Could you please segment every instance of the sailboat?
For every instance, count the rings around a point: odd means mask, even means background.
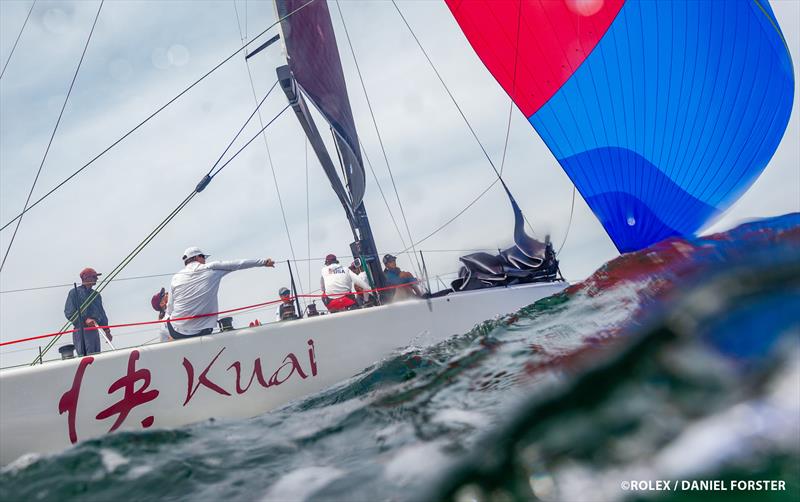
[[[204,420],[252,417],[351,377],[396,350],[413,344],[434,343],[466,332],[481,322],[515,310],[563,290],[568,284],[556,277],[557,267],[551,245],[529,238],[521,228],[523,221],[519,208],[514,201],[517,244],[502,252],[506,258],[477,255],[464,259],[464,271],[454,287],[425,298],[383,304],[368,308],[246,328],[184,341],[149,345],[0,372],[0,435],[0,462],[7,463],[27,452],[55,452],[79,441],[120,430],[176,427]],[[276,2],[289,63],[277,69],[278,80],[342,206],[353,233],[352,254],[362,259],[375,290],[387,287],[363,199],[367,183],[327,3],[317,2]],[[321,137],[308,102],[318,109],[334,133],[337,157],[345,174],[344,182]]]
[[[659,8],[657,3],[621,2],[507,2],[445,0],[480,58],[549,146],[621,251],[642,248],[661,239],[693,233],[731,203],[765,167],[785,129],[792,100],[793,76],[779,29],[766,2],[732,2],[738,23],[751,31],[748,47],[707,56],[738,70],[744,85],[765,91],[759,107],[725,105],[727,98],[714,93],[712,84],[690,104],[652,107],[654,130],[686,126],[708,99],[716,107],[702,110],[741,125],[748,138],[720,139],[713,124],[708,135],[698,134],[681,143],[655,133],[642,146],[635,130],[625,137],[610,137],[612,111],[600,99],[601,92],[618,95],[598,86],[603,60],[622,59],[622,35],[649,31]],[[477,253],[461,257],[462,270],[450,288],[428,297],[339,313],[240,329],[178,342],[143,346],[0,372],[0,463],[7,464],[25,453],[53,453],[78,442],[116,431],[177,427],[209,419],[233,419],[253,417],[352,376],[400,347],[437,342],[465,332],[480,322],[513,311],[565,289],[551,245],[526,235],[523,216],[510,188],[503,183],[515,220],[514,245],[495,254]],[[276,69],[280,85],[339,200],[353,233],[352,252],[363,260],[375,289],[386,285],[363,199],[366,183],[358,140],[327,4],[321,0],[279,0],[276,4],[288,64]],[[716,15],[704,3],[683,3],[670,12],[677,27],[686,25],[686,40],[719,48],[732,35],[723,27],[702,40],[688,30]],[[676,83],[673,89],[648,96],[652,82],[664,78],[661,64],[652,64],[631,87],[640,100],[678,99],[693,82]],[[332,131],[342,180],[311,113],[313,105]],[[702,161],[692,151],[712,143],[722,145],[721,154]],[[722,176],[708,175],[708,179],[680,178],[681,171],[705,173],[728,162]],[[661,166],[657,157],[671,147],[684,154],[682,160]],[[617,109],[637,116],[642,110],[626,97]],[[676,48],[672,40],[654,49],[656,54]],[[550,27],[542,30],[522,30],[530,25]],[[697,50],[686,41],[681,50]]]

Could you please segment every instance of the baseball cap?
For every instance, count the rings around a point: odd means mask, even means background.
[[[350,266],[354,268],[360,268],[361,266],[361,260],[358,258],[356,258],[351,264]]]
[[[396,256],[390,254],[386,254],[385,256],[384,254],[383,261],[382,259],[384,265],[392,261],[396,261]]]
[[[165,288],[160,288],[162,289],[151,298],[151,305],[153,309],[160,312],[161,310],[160,304],[163,297],[165,293]]]
[[[279,290],[279,296],[283,296],[290,295],[290,291],[289,289],[285,287],[281,287]]]
[[[96,277],[103,274],[96,272],[96,270],[90,267],[87,267],[82,270],[79,274],[80,278],[84,280],[89,277]]]
[[[325,259],[325,264],[329,264],[338,261],[336,255],[334,254],[328,254]]]
[[[198,247],[193,246],[186,249],[184,252],[182,259],[185,260],[198,256],[203,256],[207,257],[211,255],[204,252]]]

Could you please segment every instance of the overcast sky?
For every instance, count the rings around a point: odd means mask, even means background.
[[[255,106],[245,59],[237,56],[25,216],[0,280],[0,342],[58,330],[64,321],[62,310],[68,287],[22,292],[5,291],[78,282],[78,271],[87,266],[109,272],[186,196],[219,156]],[[272,2],[237,0],[238,23],[233,1],[106,1],[33,197],[39,197],[240,46],[275,21]],[[345,1],[341,5],[414,241],[418,241],[462,209],[494,180],[494,173],[390,2]],[[0,222],[5,223],[21,210],[50,137],[99,4],[95,0],[73,1],[38,1],[0,84]],[[270,257],[284,261],[292,256],[263,139],[257,140],[237,158],[121,273],[120,278],[172,273],[182,268],[181,253],[188,246],[199,245],[215,259]],[[302,290],[317,289],[321,257],[328,253],[348,254],[351,235],[341,209],[313,155],[309,154],[307,183],[304,137],[292,112],[283,114],[267,131],[267,140],[296,258],[298,265]],[[496,164],[501,164],[510,101],[472,51],[443,1],[400,1],[401,8]],[[560,245],[567,229],[573,185],[520,112],[513,109],[504,176],[540,238],[547,233]],[[431,276],[456,272],[460,253],[442,251],[505,247],[512,242],[513,217],[505,195],[496,185],[463,216],[421,245]],[[740,201],[706,231],[724,230],[744,220],[800,211],[799,123],[796,105],[784,138],[770,165]],[[578,281],[617,254],[614,246],[579,195],[569,236],[560,258],[564,275]],[[331,8],[356,121],[365,150],[407,243],[408,239],[335,3]],[[102,294],[112,324],[154,319],[148,298],[169,282],[169,276],[113,282]],[[273,299],[279,286],[289,284],[285,263],[272,270],[257,269],[233,273],[222,282],[220,307],[231,308]],[[396,252],[404,248],[368,167],[368,186],[365,201],[380,252]],[[32,1],[0,0],[0,64],[5,64]],[[275,68],[286,61],[278,43],[249,60],[253,81],[259,100],[275,81]],[[796,66],[800,60],[800,1],[772,1]],[[1,366],[32,360],[38,342],[0,349]],[[118,330],[117,346],[130,346],[156,337],[156,330]],[[278,88],[261,108],[264,121],[273,118],[287,103]],[[272,310],[237,317],[237,326],[255,318],[272,319]],[[244,132],[238,146],[258,132],[256,120]],[[5,253],[13,226],[0,233],[0,246]],[[412,268],[409,256],[399,259],[401,268]]]

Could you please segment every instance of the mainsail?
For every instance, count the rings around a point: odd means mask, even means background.
[[[670,236],[690,236],[727,208],[756,180],[774,153],[786,129],[792,106],[794,79],[790,54],[767,0],[648,1],[446,0],[447,5],[480,58],[546,143],[622,253],[639,249]]]
[[[342,162],[350,195],[350,205],[354,211],[362,202],[365,191],[365,173],[360,152],[358,137],[350,105],[335,36],[327,4],[324,0],[313,1],[305,0],[275,0],[284,38],[289,66],[295,80],[305,95],[320,112],[331,126]]]
[[[279,16],[287,53],[288,67],[284,66],[277,69],[280,82],[337,196],[344,207],[355,239],[351,246],[353,256],[361,257],[372,285],[379,288],[385,286],[385,280],[363,200],[365,189],[365,173],[361,157],[357,133],[347,93],[346,85],[327,3],[322,0],[276,0],[275,5]],[[339,158],[346,178],[349,197],[346,196],[339,177],[305,103],[304,96],[317,108],[331,127]]]

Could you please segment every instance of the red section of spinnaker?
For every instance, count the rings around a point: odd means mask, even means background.
[[[530,117],[568,80],[595,47],[623,5],[624,0],[445,0],[453,15],[481,60],[526,116]]]

